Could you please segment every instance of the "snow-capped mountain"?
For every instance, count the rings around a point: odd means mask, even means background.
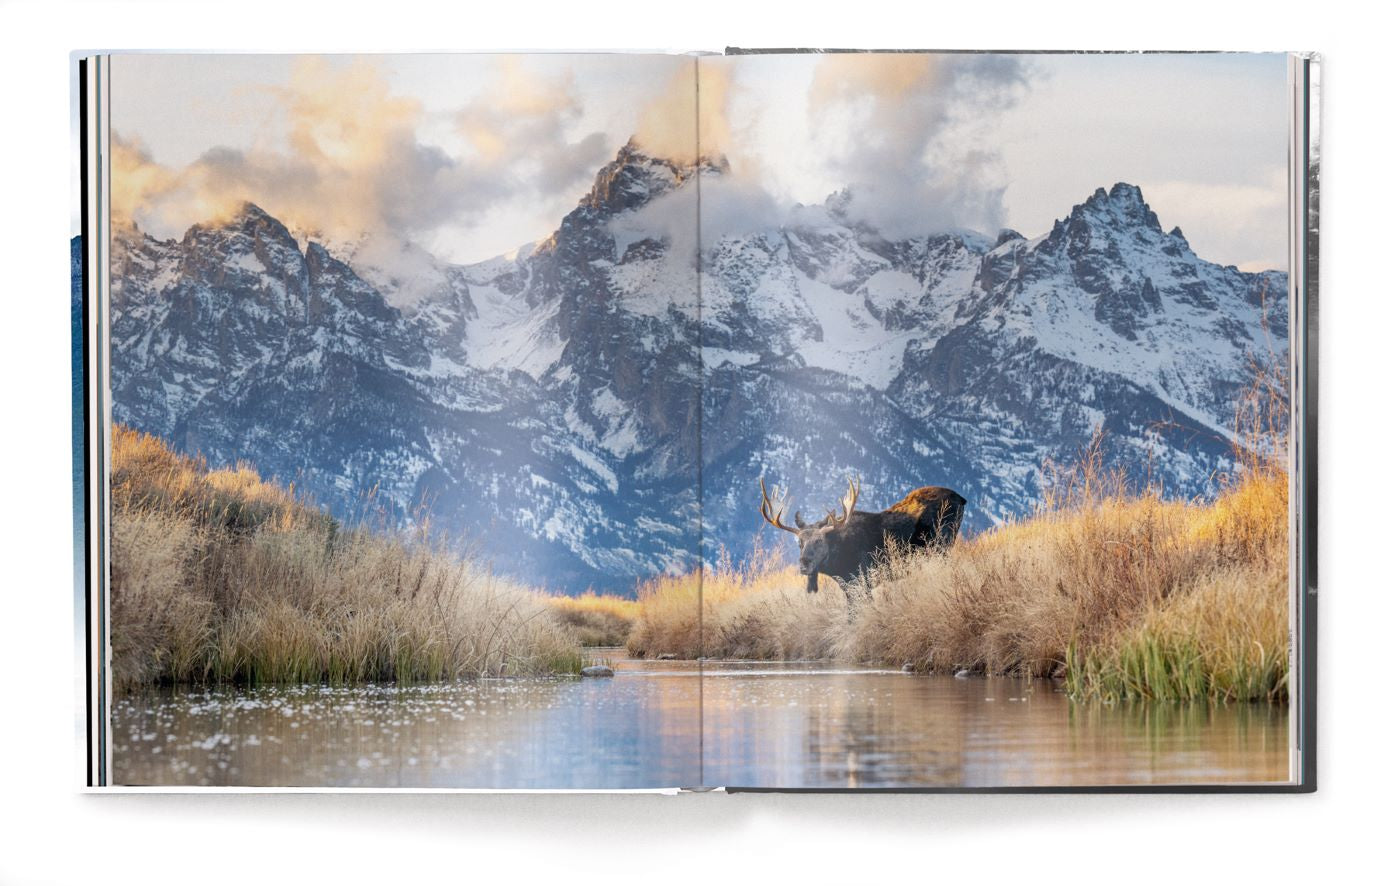
[[[638,577],[691,568],[699,553],[746,552],[759,530],[756,493],[759,474],[790,486],[805,509],[832,507],[847,473],[863,476],[861,507],[881,508],[917,484],[949,485],[971,500],[966,525],[973,530],[1024,512],[1040,497],[1043,461],[1071,459],[1101,424],[1116,463],[1161,482],[1172,495],[1207,494],[1217,471],[1230,466],[1229,422],[1254,357],[1286,350],[1286,281],[1282,272],[1248,274],[1199,259],[1177,228],[1166,234],[1136,188],[1122,184],[1095,193],[1040,238],[953,232],[892,241],[848,215],[846,194],[791,211],[783,221],[697,243],[696,203],[732,193],[698,185],[732,175],[723,157],[688,165],[646,155],[632,141],[599,173],[590,191],[546,239],[476,265],[448,266],[411,245],[332,244],[289,230],[257,205],[167,242],[124,228],[115,241],[112,351],[115,418],[223,464],[245,458],[267,474],[294,483],[345,519],[429,517],[438,527],[467,540],[500,570],[553,588],[627,590]]]

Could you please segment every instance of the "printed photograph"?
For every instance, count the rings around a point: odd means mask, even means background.
[[[1291,719],[1288,56],[1281,54],[760,53],[756,54],[116,55],[110,61],[109,611],[111,780],[114,785],[528,789],[906,789],[1288,784],[1295,778]],[[73,347],[81,346],[81,236],[72,239]]]

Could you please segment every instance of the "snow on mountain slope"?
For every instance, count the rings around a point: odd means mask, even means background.
[[[1004,313],[1010,333],[1034,338],[1045,353],[1137,381],[1165,402],[1223,433],[1230,427],[1238,387],[1249,380],[1247,360],[1286,350],[1287,324],[1282,314],[1267,316],[1257,308],[1259,299],[1286,302],[1286,279],[1272,275],[1254,276],[1199,260],[1177,228],[1165,235],[1136,187],[1118,183],[1109,194],[1100,189],[1027,254],[1008,286],[1009,305]],[[1077,284],[1069,289],[1061,284],[1066,278]]]
[[[810,513],[832,506],[847,472],[864,478],[863,507],[883,507],[917,484],[946,484],[966,493],[972,530],[1025,512],[1041,494],[1043,461],[1071,459],[1099,425],[1108,431],[1109,456],[1139,478],[1147,468],[1171,495],[1206,495],[1230,461],[1229,419],[1255,360],[1286,353],[1286,277],[1280,272],[1249,274],[1205,262],[1176,229],[1166,234],[1136,188],[1122,184],[1090,196],[1040,238],[955,231],[893,241],[848,217],[846,194],[780,214],[775,222],[717,226],[698,244],[697,201],[732,200],[732,189],[702,186],[731,176],[723,157],[686,165],[648,155],[631,141],[598,174],[588,193],[547,238],[475,265],[448,266],[411,244],[329,244],[288,229],[251,203],[227,222],[193,227],[180,241],[158,241],[130,227],[115,242],[113,324],[115,417],[220,463],[247,458],[271,476],[295,482],[345,519],[424,515],[484,553],[499,570],[554,587],[629,590],[638,577],[692,567],[700,553],[745,552],[758,532],[757,477],[785,483]],[[711,219],[730,218],[730,206],[711,206]]]

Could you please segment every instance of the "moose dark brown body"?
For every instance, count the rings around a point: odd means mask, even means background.
[[[948,488],[928,486],[913,490],[900,502],[881,512],[855,511],[860,486],[851,481],[839,514],[833,511],[820,521],[808,524],[797,511],[794,528],[783,524],[762,480],[763,500],[760,510],[765,520],[776,527],[797,535],[800,551],[799,568],[807,577],[807,591],[817,592],[819,575],[829,575],[847,583],[874,567],[886,549],[889,541],[911,548],[944,548],[952,544],[959,531],[966,502],[962,496]]]

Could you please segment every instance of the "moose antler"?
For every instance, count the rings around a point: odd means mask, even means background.
[[[762,493],[762,502],[760,506],[760,511],[765,521],[777,528],[794,534],[798,534],[798,529],[786,525],[782,522],[777,508],[770,498],[764,479],[760,476],[760,485]]]
[[[837,527],[845,524],[851,516],[857,503],[860,490],[860,486],[857,480],[850,478],[848,482],[848,489],[841,501],[841,515],[837,517],[834,511],[828,512],[827,520]]]

